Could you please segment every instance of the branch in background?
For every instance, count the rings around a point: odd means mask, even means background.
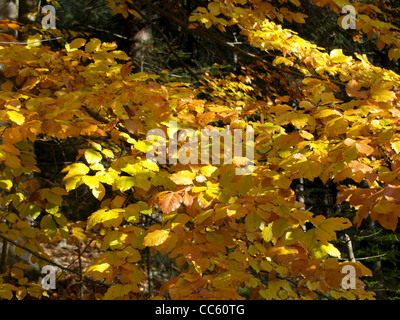
[[[351,262],[355,262],[356,260],[355,258],[353,249],[351,240],[348,234],[345,234],[344,236],[346,244],[347,251],[348,253],[349,259]]]
[[[362,260],[366,260],[370,259],[379,258],[387,255],[386,254],[386,253],[382,254],[381,254],[373,256],[358,258],[356,259],[357,261]]]
[[[44,261],[59,268],[64,271],[76,274],[77,275],[82,279],[83,275],[80,273],[76,271],[63,266],[45,257],[44,257],[37,253],[15,242],[0,234],[0,238],[2,238],[4,242],[5,241],[10,243],[15,246],[20,248],[27,252],[28,252],[39,259]],[[108,284],[98,281],[85,277],[85,279],[94,283],[102,285],[106,285]]]
[[[108,30],[103,29],[91,26],[92,25],[87,25],[88,28],[101,32],[105,32],[113,35],[120,38],[127,40],[128,38],[125,36],[123,36],[119,34],[114,33]]]
[[[63,37],[57,37],[55,38],[45,39],[41,40],[37,40],[30,42],[0,42],[0,44],[13,44],[26,45],[30,45],[35,43],[39,43],[43,42],[56,40],[61,39],[63,39]]]
[[[94,119],[101,123],[105,124],[109,124],[109,122],[108,120],[104,118],[93,110],[83,105],[82,108]],[[124,127],[119,124],[117,124],[119,130],[127,134],[132,138],[136,140],[139,140],[140,138],[141,137],[129,131]]]
[[[318,79],[324,81],[329,81],[338,85],[345,86],[347,85],[343,82],[315,75],[304,75],[303,73],[284,68],[281,68],[272,64],[271,62],[265,60],[261,57],[241,49],[242,48],[237,47],[231,42],[227,42],[209,33],[202,30],[189,28],[189,25],[177,18],[173,15],[159,7],[147,0],[136,0],[144,5],[145,5],[150,7],[162,15],[173,21],[182,27],[203,37],[214,41],[224,46],[228,47],[237,52],[241,55],[249,57],[258,61],[266,65],[270,68],[278,71],[279,72],[293,75],[304,78],[313,78]]]
[[[2,235],[0,235],[0,238],[14,245],[15,246],[20,248],[28,252],[39,259],[44,261],[61,269],[62,270],[70,272],[80,276],[82,275],[80,273],[62,266],[53,261],[52,261],[29,249],[7,238]]]
[[[195,79],[199,82],[200,82],[200,80],[197,76],[191,69],[182,59],[175,51],[172,45],[167,37],[160,28],[141,12],[139,8],[138,8],[133,4],[131,4],[131,7],[149,24],[158,32],[160,33],[169,49],[178,61],[189,74]]]
[[[1,256],[0,267],[0,273],[4,273],[6,270],[6,261],[7,257],[8,241],[4,239],[3,238],[3,243]]]

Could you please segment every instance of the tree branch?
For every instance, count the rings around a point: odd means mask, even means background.
[[[50,260],[31,250],[15,242],[0,234],[0,238],[14,245],[15,246],[20,248],[28,252],[39,259],[44,261],[59,268],[64,271],[76,274],[77,275],[82,279],[83,275],[80,273],[76,271],[63,266],[55,262]],[[105,283],[101,282],[85,277],[85,279],[94,283],[102,285],[108,285]]]
[[[34,256],[44,261],[57,267],[61,269],[69,272],[74,273],[77,275],[81,275],[79,273],[75,271],[62,266],[53,261],[52,261],[29,249],[15,242],[0,234],[0,238],[14,245],[15,246],[20,248],[28,252]]]
[[[338,85],[343,86],[347,86],[343,82],[315,75],[304,75],[303,73],[295,71],[285,68],[281,68],[272,64],[271,62],[265,60],[261,57],[241,49],[230,42],[226,42],[215,36],[214,35],[199,29],[192,29],[184,22],[177,18],[173,15],[159,7],[147,0],[136,0],[144,5],[145,5],[150,7],[164,16],[178,24],[180,26],[203,37],[214,41],[224,46],[228,47],[237,52],[241,55],[249,57],[258,61],[266,65],[270,68],[278,71],[279,72],[293,75],[304,78],[313,78],[318,79],[324,81],[329,81]]]
[[[355,258],[353,249],[351,240],[349,235],[347,234],[345,234],[344,237],[345,237],[346,245],[348,253],[349,258],[351,262],[355,262],[356,260]]]
[[[99,122],[104,124],[108,124],[109,122],[108,120],[104,118],[93,110],[83,105],[82,107],[91,117]],[[130,132],[124,127],[119,124],[117,124],[119,130],[127,134],[132,138],[136,140],[139,140],[140,138],[141,137],[137,135]]]
[[[386,253],[382,254],[381,254],[373,256],[365,257],[357,258],[356,261],[363,260],[365,260],[377,258],[381,257],[386,256]]]
[[[197,76],[191,69],[181,58],[175,51],[172,45],[167,37],[159,27],[150,20],[147,16],[143,14],[139,8],[138,8],[133,4],[131,4],[132,8],[149,24],[158,32],[160,33],[168,47],[171,52],[188,73],[195,79],[199,82],[200,82],[199,78]]]

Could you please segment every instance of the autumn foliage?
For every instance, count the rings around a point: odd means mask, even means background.
[[[337,234],[353,225],[359,228],[368,216],[386,229],[395,230],[400,212],[400,123],[399,95],[400,76],[394,72],[372,65],[364,54],[345,55],[340,48],[327,52],[279,25],[284,19],[297,23],[306,23],[307,17],[283,7],[275,8],[269,1],[251,0],[216,0],[192,13],[187,22],[189,29],[206,36],[212,27],[224,33],[235,27],[246,37],[248,44],[259,51],[258,55],[248,54],[233,46],[239,55],[254,59],[251,65],[242,65],[239,72],[219,76],[204,74],[200,84],[163,80],[159,75],[134,71],[130,58],[113,43],[79,37],[66,44],[63,50],[51,50],[47,43],[33,42],[41,36],[30,36],[25,45],[4,44],[16,40],[10,35],[0,34],[0,61],[6,81],[1,85],[0,98],[1,139],[0,154],[0,186],[1,190],[0,235],[50,260],[43,249],[43,244],[62,241],[89,243],[102,251],[82,276],[107,285],[106,293],[95,295],[100,299],[143,299],[141,287],[149,275],[149,265],[143,262],[144,255],[159,253],[175,263],[178,274],[160,285],[154,297],[176,299],[243,299],[239,289],[248,288],[250,299],[372,299],[374,294],[365,290],[362,278],[371,275],[371,271],[360,263],[341,260],[341,253],[331,242],[337,239]],[[235,169],[248,163],[239,158],[228,164],[175,163],[160,164],[149,160],[145,154],[155,142],[145,139],[151,129],[161,129],[170,140],[177,133],[169,127],[170,121],[178,123],[178,129],[254,129],[254,170],[248,175],[235,175]],[[353,222],[344,217],[316,215],[299,201],[291,186],[294,180],[301,179],[341,182],[338,203],[347,201],[357,211]],[[389,47],[389,59],[399,59],[399,30],[382,18],[383,12],[376,5],[354,2],[357,12],[357,28],[352,35],[366,35],[370,40],[375,33],[378,48]],[[32,144],[38,139],[76,146],[76,160],[62,168],[63,180],[36,179],[35,174],[39,172]],[[24,265],[16,265],[0,275],[0,298],[52,297],[36,282],[31,282],[19,271]],[[87,186],[99,204],[98,211],[88,212],[86,221],[69,221],[61,210],[67,196],[82,185]],[[355,266],[357,280],[355,289],[343,289],[341,269],[346,265]],[[109,1],[114,14],[137,15],[131,0]],[[334,15],[340,13],[343,1],[314,0],[315,5],[329,7]],[[19,28],[18,24],[4,20],[0,28]],[[49,263],[32,256],[42,266]],[[301,1],[291,0],[291,5],[300,6]]]

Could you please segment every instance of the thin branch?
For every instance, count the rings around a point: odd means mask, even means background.
[[[366,260],[370,259],[379,258],[387,255],[386,254],[386,253],[382,254],[381,254],[373,256],[365,257],[357,258],[356,261],[362,260]]]
[[[281,276],[278,274],[276,274],[276,277],[281,280],[289,281],[291,283],[296,287],[294,288],[298,287],[298,282],[297,282],[293,279]],[[333,300],[334,299],[324,293],[317,290],[313,290],[312,292],[313,292],[325,299],[329,300]]]
[[[155,24],[145,15],[143,14],[139,8],[138,8],[133,4],[131,4],[132,8],[149,24],[158,32],[160,33],[168,47],[171,52],[175,57],[178,61],[191,76],[199,82],[200,82],[200,80],[197,76],[191,69],[182,59],[175,51],[171,43],[167,37],[161,29]]]
[[[90,25],[87,25],[87,27],[97,31],[109,33],[117,37],[127,40],[128,38],[119,34],[114,33],[108,30],[103,29],[94,27]]]
[[[109,122],[108,120],[104,118],[93,110],[83,105],[82,107],[91,117],[99,122],[104,124],[108,124]],[[119,124],[117,124],[119,130],[127,134],[132,138],[138,140],[140,139],[140,136],[137,135],[130,132],[124,127],[123,127]]]
[[[81,274],[80,273],[68,268],[62,266],[55,262],[50,260],[31,250],[15,242],[0,234],[0,238],[1,238],[6,241],[7,241],[15,246],[20,248],[28,252],[38,258],[55,266],[61,269],[75,274],[81,276]]]
[[[43,42],[56,40],[61,39],[63,39],[63,37],[55,37],[57,38],[46,39],[33,41],[31,42],[0,42],[0,44],[13,44],[26,45],[30,45],[35,43],[39,43]]]
[[[329,81],[338,85],[345,86],[347,85],[343,82],[315,75],[304,75],[303,73],[295,71],[285,68],[281,68],[272,64],[271,62],[265,60],[261,57],[257,55],[248,52],[238,47],[231,43],[225,41],[209,33],[202,30],[189,28],[189,25],[177,18],[175,16],[159,7],[147,0],[136,0],[144,5],[145,5],[150,7],[164,16],[173,21],[182,27],[201,36],[214,41],[224,46],[228,47],[237,52],[241,55],[249,57],[254,59],[266,65],[270,68],[278,71],[279,72],[293,75],[304,78],[313,78],[318,79],[324,81]]]
[[[0,234],[0,238],[14,245],[15,246],[20,248],[31,254],[39,259],[44,261],[61,269],[61,270],[76,274],[77,275],[82,279],[83,275],[80,273],[76,271],[63,266],[55,262],[50,260],[31,250],[15,242]],[[85,279],[94,283],[102,285],[108,285],[105,283],[101,282],[85,277]]]
[[[358,239],[363,239],[367,238],[372,237],[378,234],[382,231],[382,230],[383,229],[379,230],[376,232],[369,235],[361,236],[357,236],[357,235],[353,238]]]

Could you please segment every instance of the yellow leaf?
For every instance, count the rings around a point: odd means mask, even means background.
[[[249,212],[246,217],[245,219],[245,223],[249,231],[255,231],[259,228],[261,223],[261,219],[257,214],[253,212]]]
[[[159,171],[159,167],[158,166],[155,162],[147,160],[143,161],[142,162],[143,167],[144,167],[152,171],[158,172]]]
[[[200,170],[200,171],[203,175],[207,177],[211,177],[212,174],[217,170],[218,170],[217,167],[211,165],[207,165],[203,167]]]
[[[121,298],[128,294],[132,289],[132,286],[129,284],[116,284],[108,288],[108,289],[103,298],[103,300],[113,300]]]
[[[304,109],[307,110],[307,111],[312,109],[316,107],[311,103],[308,101],[301,101],[299,105],[299,107]]]
[[[114,158],[114,153],[109,149],[104,149],[100,151],[107,157],[111,159]]]
[[[44,230],[44,231],[47,237],[51,238],[57,234],[57,226],[55,220],[50,214],[45,216],[41,219],[40,227]]]
[[[169,231],[167,230],[156,230],[147,234],[144,239],[144,245],[149,247],[150,246],[155,246],[160,245],[166,241],[169,235]]]
[[[135,185],[135,180],[133,177],[123,176],[122,176],[117,179],[116,180],[115,184],[118,189],[122,192],[123,192],[129,189]]]
[[[23,115],[16,111],[7,111],[7,114],[10,120],[18,124],[18,125],[22,125],[24,123],[25,119]]]
[[[316,117],[321,117],[319,118],[327,117],[332,116],[330,115],[341,116],[343,115],[338,111],[334,109],[328,108],[329,109],[324,109],[318,112],[315,116]]]
[[[95,38],[93,38],[86,44],[85,49],[85,50],[87,53],[91,53],[99,49],[101,44],[101,41],[99,39]]]
[[[375,101],[379,102],[383,102],[390,101],[396,98],[396,94],[392,91],[384,89],[376,89],[378,90],[371,91],[371,96]]]
[[[319,104],[321,105],[325,105],[331,103],[335,101],[335,98],[333,92],[325,92],[321,94],[321,100]]]
[[[103,208],[91,214],[91,215],[88,219],[87,227],[89,229],[93,228],[97,224],[101,223],[106,227],[113,226],[117,226],[121,222],[122,216],[120,211],[114,209],[112,210],[106,209],[108,208]]]
[[[180,185],[189,185],[193,184],[192,178],[193,179],[196,174],[197,173],[186,171],[182,171],[184,172],[179,172],[171,175],[170,178],[175,184]],[[193,178],[191,176],[194,174]]]
[[[102,155],[98,152],[92,149],[87,149],[84,154],[86,159],[89,164],[94,164],[100,162],[102,158]]]
[[[278,65],[283,63],[288,66],[292,66],[294,62],[289,59],[282,57],[278,57],[274,59],[273,64],[274,65]]]
[[[65,180],[72,177],[76,176],[80,176],[85,175],[90,171],[89,167],[82,163],[75,163],[73,164],[68,166],[61,171],[64,172],[68,172],[64,179]]]
[[[99,183],[98,185],[91,189],[93,196],[100,201],[104,198],[106,191],[105,193],[105,189],[103,185],[104,184]]]
[[[315,234],[317,238],[324,241],[328,241],[335,240],[336,238],[336,231],[340,231],[348,228],[352,226],[351,222],[346,218],[341,217],[337,217],[325,219],[320,224],[318,218],[321,216],[317,216],[314,220],[313,223],[316,225]]]
[[[215,2],[212,2],[208,4],[208,8],[210,12],[211,15],[216,16],[220,14],[221,10],[221,5],[219,3]]]
[[[289,117],[290,121],[296,128],[301,129],[307,125],[310,120],[309,116],[307,114],[292,112]]]
[[[348,58],[344,55],[343,54],[342,49],[335,49],[330,52],[330,56],[332,60],[334,63],[338,63],[345,62],[347,59]]]
[[[323,252],[325,252],[330,255],[334,257],[340,258],[341,256],[340,251],[330,243],[326,244],[328,245],[321,245],[321,247],[320,247]]]
[[[74,49],[79,48],[85,45],[86,41],[86,39],[80,38],[76,38],[78,39],[74,39],[70,44],[69,47],[70,49]]]
[[[43,36],[39,34],[35,34],[28,37],[27,44],[27,48],[38,47],[36,46],[41,46],[41,41],[43,37]]]
[[[106,275],[112,272],[112,268],[110,264],[106,262],[102,263],[93,265],[89,267],[85,273],[85,275],[92,273],[96,280],[98,280],[103,279],[107,277]]]
[[[65,189],[68,191],[74,190],[82,184],[82,176],[73,176],[73,177],[66,179],[64,177],[65,185]]]
[[[99,183],[100,183],[99,181],[100,179],[98,177],[94,176],[90,176],[86,175],[81,177],[82,182],[87,185],[90,189],[94,189],[94,188],[98,187]]]
[[[271,241],[272,237],[273,237],[272,228],[271,226],[266,226],[268,227],[264,227],[264,229],[262,231],[262,236],[264,240],[264,241],[268,242]]]
[[[125,209],[124,217],[126,221],[131,223],[135,223],[139,221],[139,214],[140,208],[138,204],[129,204]]]
[[[0,188],[5,189],[9,191],[12,187],[13,186],[13,182],[10,180],[0,180]]]
[[[363,154],[369,155],[373,153],[374,152],[374,148],[364,143],[357,143],[355,144],[358,151]]]
[[[11,290],[7,285],[8,284],[4,284],[0,285],[0,298],[8,300],[11,300],[13,296],[13,294]]]
[[[397,142],[391,142],[391,145],[393,149],[396,153],[400,153],[400,141],[395,141]]]
[[[141,141],[134,142],[135,149],[136,149],[142,152],[147,152],[150,146],[151,146],[149,142],[147,141],[139,140]]]

